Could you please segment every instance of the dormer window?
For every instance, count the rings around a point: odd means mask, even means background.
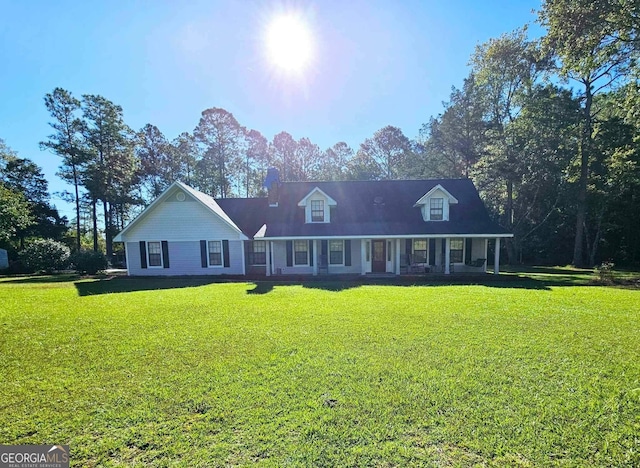
[[[438,221],[443,220],[444,198],[430,198],[430,220],[434,221]]]
[[[421,209],[421,213],[424,221],[449,221],[450,217],[450,206],[458,203],[458,200],[440,184],[437,184],[417,201],[413,206]]]
[[[325,215],[324,206],[324,200],[311,200],[311,218],[312,222],[324,222],[325,218],[324,213]]]
[[[337,202],[325,192],[318,187],[314,187],[303,199],[298,202],[298,206],[304,208],[305,214],[305,223],[331,223],[331,208],[337,207]]]

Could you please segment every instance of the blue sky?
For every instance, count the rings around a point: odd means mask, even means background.
[[[535,20],[532,10],[539,8],[539,0],[308,1],[107,1],[0,1],[0,137],[22,157],[31,158],[44,169],[52,192],[68,189],[55,175],[60,160],[57,156],[40,150],[38,145],[49,133],[49,117],[42,101],[45,94],[60,86],[76,94],[100,94],[123,107],[126,122],[136,130],[148,123],[156,124],[169,139],[194,128],[203,109],[220,106],[233,113],[241,125],[259,130],[268,138],[285,129],[297,139],[307,137],[324,149],[341,140],[357,149],[359,143],[385,125],[399,126],[410,139],[416,137],[422,124],[442,111],[442,102],[447,100],[452,86],[460,86],[468,73],[468,60],[476,45]],[[276,73],[265,58],[264,31],[270,19],[284,11],[294,11],[309,23],[316,46],[315,61],[302,77],[288,77]],[[54,202],[65,216],[72,217],[72,208],[54,197]],[[533,24],[530,35],[540,35],[540,29]]]

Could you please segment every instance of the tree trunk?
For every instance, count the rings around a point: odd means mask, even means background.
[[[111,216],[109,208],[109,205],[107,201],[103,201],[103,205],[105,224],[105,233],[106,249],[106,253],[107,259],[110,264],[113,251],[112,238]]]
[[[80,204],[78,184],[77,170],[74,163],[73,168],[73,176],[75,192],[76,216],[76,250],[80,251],[81,247],[80,221]]]
[[[94,199],[92,199],[92,213],[93,235],[93,248],[94,252],[98,252],[98,239],[97,216],[97,201]]]
[[[604,203],[598,215],[597,227],[594,240],[591,249],[589,260],[589,266],[593,267],[596,263],[596,258],[598,249],[598,245],[601,237],[602,229],[602,223],[604,215],[606,209],[606,205]]]
[[[583,82],[585,86],[585,102],[583,128],[579,149],[580,161],[580,175],[577,202],[576,229],[572,265],[579,267],[584,266],[583,243],[584,245],[584,225],[586,221],[587,203],[588,174],[589,156],[590,146],[592,135],[592,122],[591,109],[593,97],[591,88],[591,84],[588,80]]]

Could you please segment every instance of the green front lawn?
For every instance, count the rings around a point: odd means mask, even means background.
[[[74,466],[156,465],[203,466],[258,464],[274,466],[639,466],[640,458],[640,291],[535,278],[473,285],[368,285],[328,283],[281,285],[266,283],[209,283],[196,280],[82,280],[59,278],[0,279],[0,444],[70,444]]]

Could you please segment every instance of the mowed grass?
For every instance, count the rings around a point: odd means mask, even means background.
[[[640,290],[594,286],[555,286],[553,282],[526,280],[487,283],[483,285],[405,285],[222,283],[214,284],[193,280],[80,280],[60,278],[0,279],[0,444],[70,444],[73,466],[220,466],[253,464],[274,466],[639,466],[640,458]]]

